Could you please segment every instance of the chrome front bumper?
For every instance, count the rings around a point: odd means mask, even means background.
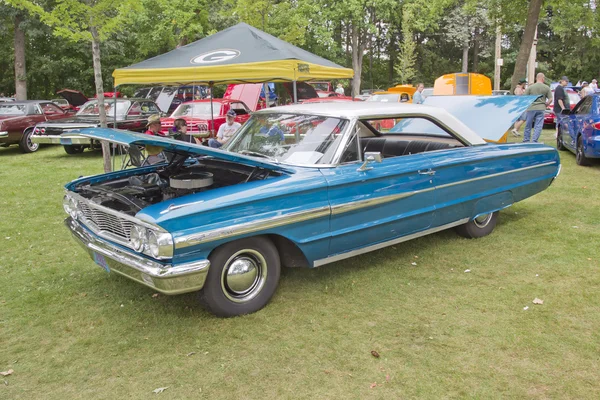
[[[55,135],[34,135],[30,136],[33,143],[44,144],[67,145],[90,145],[91,142],[89,138],[76,135],[71,136]]]
[[[65,220],[65,224],[79,243],[88,253],[93,260],[95,253],[102,255],[105,259],[111,272],[117,273],[164,294],[171,295],[197,291],[203,287],[210,264],[209,260],[202,260],[191,263],[173,265],[165,264],[150,260],[135,253],[118,247],[90,233],[76,221],[70,217]]]

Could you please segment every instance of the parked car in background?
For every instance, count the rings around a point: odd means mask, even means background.
[[[0,97],[0,102],[12,102],[16,101],[16,99],[11,97]]]
[[[557,138],[557,149],[562,151],[567,150],[575,153],[577,164],[584,166],[590,164],[590,159],[595,159],[600,158],[600,94],[593,94],[585,97],[576,104],[572,110],[564,110],[559,121],[560,121]]]
[[[424,98],[426,98],[430,96],[434,95],[434,89],[432,88],[424,88],[422,92],[421,93]]]
[[[250,109],[241,100],[219,99],[213,99],[211,112],[211,100],[196,100],[181,104],[169,117],[161,118],[161,133],[166,135],[173,126],[175,120],[180,118],[186,120],[187,130],[187,134],[195,137],[200,141],[204,141],[215,136],[220,126],[226,122],[226,114],[230,109],[236,112],[235,121],[241,124],[245,123],[250,116]]]
[[[69,110],[73,112],[78,111],[81,106],[90,100],[87,96],[84,95],[81,91],[70,89],[63,89],[56,92],[56,94],[61,96],[62,98],[66,100],[69,105]]]
[[[561,171],[557,149],[541,144],[487,144],[479,135],[441,108],[397,103],[344,102],[327,104],[303,104],[258,110],[226,145],[224,151],[164,138],[107,129],[83,129],[80,134],[96,140],[108,140],[132,148],[150,146],[162,148],[169,162],[78,179],[66,185],[64,208],[69,215],[65,223],[77,241],[101,269],[122,275],[163,294],[199,292],[199,302],[216,315],[226,317],[255,312],[267,304],[277,289],[281,267],[318,267],[452,227],[468,239],[486,236],[494,230],[500,210],[545,190]],[[506,130],[531,102],[494,114],[485,122]],[[374,129],[373,122],[379,119],[398,119],[406,122],[396,132],[383,134]],[[480,118],[474,107],[469,118]]]
[[[170,114],[181,104],[188,101],[204,99],[209,97],[208,87],[203,85],[186,85],[182,86],[156,86],[137,89],[133,97],[140,98],[145,98],[154,101],[160,108],[162,110],[168,114]]]
[[[14,144],[18,144],[22,152],[29,153],[37,151],[40,145],[31,141],[35,124],[67,119],[68,115],[62,109],[55,104],[49,101],[29,100],[31,101],[6,102],[0,103],[0,146],[6,147]]]
[[[492,90],[492,95],[496,96],[499,95],[509,95],[510,93],[510,91],[508,90]]]
[[[66,153],[71,154],[81,153],[87,148],[99,148],[100,144],[96,141],[92,141],[88,138],[73,134],[69,134],[70,131],[77,129],[96,127],[100,126],[98,100],[91,100],[84,104],[74,116],[54,122],[41,122],[36,124],[32,137],[33,142],[39,144],[48,144],[63,145]],[[152,100],[132,98],[128,99],[106,100],[105,105],[109,127],[115,124],[115,108],[116,110],[116,128],[140,132],[146,131],[147,118],[151,115],[162,114],[160,109]]]
[[[544,121],[543,123],[545,127],[555,128],[556,124],[557,118],[553,110],[553,103],[547,107],[544,113]],[[566,93],[569,98],[570,109],[572,110],[580,100],[579,94],[575,90],[566,88],[568,89],[565,89]],[[554,97],[554,90],[551,91]]]

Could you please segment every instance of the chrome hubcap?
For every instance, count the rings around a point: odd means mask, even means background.
[[[245,249],[239,251],[230,257],[223,270],[221,282],[223,292],[228,299],[235,302],[246,302],[254,298],[262,289],[265,283],[267,275],[267,264],[264,258],[259,252],[249,249]]]
[[[27,144],[29,148],[29,149],[34,151],[38,148],[39,144],[37,143],[33,143],[31,139],[31,133],[29,133],[27,139]]]
[[[486,226],[487,226],[491,219],[493,214],[491,213],[489,214],[481,215],[474,219],[474,223],[477,227],[482,228]]]

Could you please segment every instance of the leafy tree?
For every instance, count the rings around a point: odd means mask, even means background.
[[[54,29],[54,35],[76,42],[83,41],[91,43],[94,74],[101,126],[106,128],[107,124],[106,112],[104,105],[104,92],[101,68],[101,62],[100,43],[122,27],[125,19],[139,7],[139,2],[135,0],[86,0],[82,1],[72,0],[62,0],[49,10],[44,9],[42,4],[32,0],[6,0],[18,9],[24,9],[37,16],[45,23]],[[102,142],[104,158],[104,168],[107,172],[111,170],[110,159],[110,151],[108,143]]]
[[[407,83],[415,77],[416,73],[415,65],[416,59],[416,43],[414,39],[411,21],[413,20],[413,16],[410,11],[406,10],[403,14],[402,21],[402,28],[403,40],[398,59],[398,63],[395,69],[399,77],[399,83]]]

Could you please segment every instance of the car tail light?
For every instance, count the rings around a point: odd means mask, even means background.
[[[36,133],[36,134],[40,132],[40,129],[39,128],[35,128],[34,133]]]
[[[597,130],[600,130],[600,122],[596,122],[598,123],[593,124],[593,128]]]
[[[40,131],[43,135],[45,133],[46,129],[45,128],[41,128],[41,131]]]

